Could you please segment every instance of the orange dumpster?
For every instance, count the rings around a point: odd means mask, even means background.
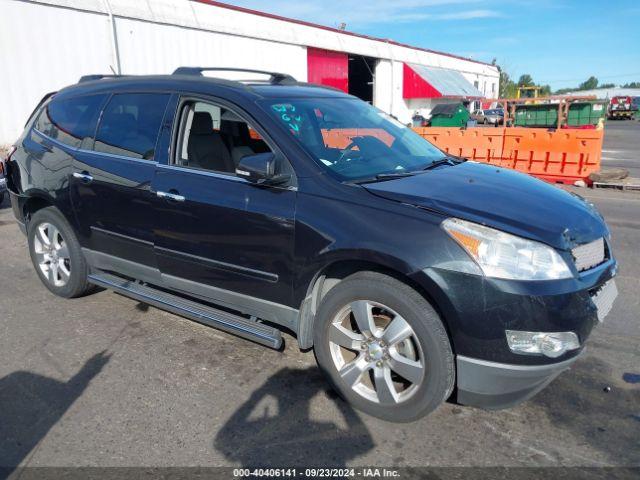
[[[413,129],[420,135],[449,154],[524,172],[554,183],[572,184],[580,179],[590,185],[589,175],[600,170],[602,146],[604,133],[604,129],[572,129],[550,130],[515,127],[504,128],[470,128],[466,129],[435,127],[422,127]]]

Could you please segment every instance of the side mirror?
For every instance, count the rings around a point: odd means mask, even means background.
[[[289,181],[291,176],[287,174],[276,174],[276,156],[271,152],[248,155],[241,158],[236,168],[236,174],[241,177],[245,178],[250,182],[260,185],[277,185],[285,183]]]

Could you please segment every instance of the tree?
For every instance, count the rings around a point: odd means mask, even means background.
[[[514,83],[506,72],[500,70],[499,89],[499,94],[500,98],[511,98],[515,97],[516,87]]]
[[[615,84],[611,83],[599,85],[598,79],[594,76],[590,76],[585,82],[580,83],[578,87],[561,88],[555,91],[555,94],[562,95],[571,92],[587,90],[590,90],[598,88],[611,88],[615,87]],[[640,82],[637,82],[639,88],[640,86]]]
[[[631,82],[624,85],[623,84],[623,88],[640,88],[640,82]]]
[[[540,87],[539,95],[542,96],[550,96],[551,94],[551,89],[550,85],[547,84]]]
[[[587,90],[596,89],[598,85],[598,80],[595,76],[590,76],[586,81],[581,83],[578,88],[578,90]]]
[[[517,84],[519,87],[524,87],[533,86],[535,85],[531,76],[532,75],[526,74],[524,74],[520,76],[520,77]]]

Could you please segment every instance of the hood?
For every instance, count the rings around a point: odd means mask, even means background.
[[[457,165],[438,168],[413,176],[362,185],[371,193],[380,197],[432,210],[450,216],[468,220],[550,245],[559,249],[567,250],[575,246],[608,235],[608,229],[603,219],[594,206],[579,196],[560,189],[528,175],[489,165],[468,161]]]

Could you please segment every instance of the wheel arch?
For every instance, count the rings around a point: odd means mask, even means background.
[[[44,208],[51,207],[55,207],[54,199],[46,193],[38,190],[35,190],[24,196],[22,202],[21,209],[25,225],[28,225],[31,218],[36,212]]]
[[[431,292],[429,286],[415,280],[411,275],[404,272],[397,265],[368,260],[352,259],[339,259],[326,264],[316,272],[308,286],[306,295],[301,303],[297,335],[298,342],[301,349],[309,349],[313,347],[313,336],[315,316],[322,299],[328,292],[345,278],[355,273],[363,271],[371,271],[387,275],[409,286],[419,293],[426,301],[430,303],[440,316],[446,329],[453,349],[453,344],[445,316],[436,299],[440,296],[441,292]]]

